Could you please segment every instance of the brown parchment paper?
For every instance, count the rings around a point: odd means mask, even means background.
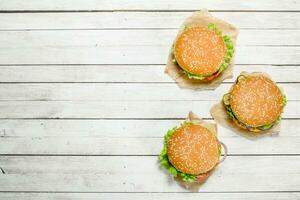
[[[208,172],[208,173],[201,176],[201,179],[197,179],[197,181],[191,183],[185,182],[180,178],[179,177],[175,178],[176,182],[182,187],[190,191],[195,192],[193,191],[198,191],[200,187],[209,177],[213,172],[216,167],[214,169]],[[200,125],[206,128],[216,135],[217,137],[217,125],[214,123],[204,121],[195,114],[194,113],[190,111],[186,119],[186,122],[191,122],[191,123]]]
[[[165,71],[173,80],[175,80],[180,87],[200,90],[207,89],[214,89],[221,84],[223,80],[227,79],[232,78],[234,62],[234,58],[235,52],[231,60],[231,62],[227,69],[222,72],[219,76],[211,81],[206,82],[200,81],[202,80],[189,79],[187,75],[181,70],[179,66],[178,66],[172,62],[173,57],[172,52],[172,44],[169,54],[166,66]],[[185,27],[194,26],[206,26],[210,23],[214,23],[217,27],[217,28],[221,30],[224,35],[228,35],[232,40],[234,44],[235,50],[236,52],[236,42],[238,31],[234,26],[222,20],[216,18],[211,15],[206,9],[199,11],[195,12],[189,17],[185,20],[180,29],[178,33],[176,39]]]
[[[270,129],[265,131],[257,132],[259,133],[249,131],[245,129],[238,127],[228,115],[225,107],[223,104],[222,99],[221,102],[220,102],[216,104],[211,108],[210,112],[214,120],[218,123],[224,127],[230,128],[233,131],[243,136],[250,137],[258,137],[266,135],[277,135],[280,131],[280,121],[275,123],[273,127]],[[240,76],[241,75],[250,76],[261,75],[265,76],[271,79],[271,78],[268,74],[259,72],[248,73],[246,72],[241,72]],[[283,91],[280,87],[280,89],[283,94]],[[227,92],[230,92],[231,88],[230,90]]]
[[[217,137],[217,125],[215,123],[209,122],[204,121],[191,111],[190,111],[186,119],[186,122],[191,122],[191,123],[200,125],[206,128],[216,135]]]

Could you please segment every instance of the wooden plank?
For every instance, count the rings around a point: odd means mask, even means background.
[[[73,136],[65,137],[44,137],[39,136],[35,137],[16,137],[12,138],[8,137],[2,137],[1,142],[1,155],[44,155],[42,154],[50,155],[158,155],[161,151],[163,147],[163,138],[128,138],[120,137],[122,138],[98,137],[71,137]],[[275,155],[282,154],[299,155],[300,153],[299,147],[300,143],[300,137],[289,137],[281,136],[272,138],[267,137],[255,140],[247,139],[229,131],[226,132],[230,132],[230,136],[219,137],[219,139],[227,145],[229,149],[229,155]],[[164,132],[160,132],[161,137],[166,133],[166,129]],[[141,130],[141,136],[143,133]]]
[[[36,138],[41,137],[48,138],[92,138],[90,139],[99,138],[162,138],[165,133],[170,129],[180,124],[184,120],[175,120],[171,119],[159,120],[150,120],[152,119],[145,120],[141,119],[135,120],[114,120],[110,119],[106,120],[100,119],[102,120],[96,119],[92,120],[88,119],[83,120],[75,119],[66,119],[62,120],[58,119],[50,119],[20,120],[13,119],[9,120],[0,120],[0,138],[4,139],[5,137],[14,138]],[[287,120],[283,119],[281,122],[281,130],[278,141],[282,138],[299,138],[299,133],[298,128],[300,125],[300,121],[291,119]],[[218,135],[220,138],[235,137],[238,136],[228,129],[218,125]],[[267,140],[275,141],[277,137],[273,136],[271,139],[267,136]],[[213,120],[207,120],[211,122]]]
[[[99,199],[122,200],[129,200],[127,199],[136,200],[141,200],[139,199],[149,200],[156,199],[167,200],[171,199],[176,200],[184,199],[189,200],[196,200],[200,199],[213,200],[217,199],[220,200],[225,200],[229,199],[234,200],[240,200],[241,198],[244,200],[250,200],[254,199],[259,200],[272,200],[276,199],[285,200],[298,200],[300,197],[300,192],[291,192],[259,193],[241,193],[237,192],[238,193],[176,193],[83,193],[21,193],[0,193],[0,198],[8,200],[22,199],[23,200],[64,200],[68,199],[77,200],[90,200]]]
[[[0,101],[0,118],[121,118],[178,118],[185,117],[190,110],[192,110],[200,116],[204,118],[210,117],[209,109],[218,101],[141,101],[113,101],[109,102],[97,101]],[[300,118],[300,109],[298,101],[289,101],[284,111],[283,116],[285,118]]]
[[[51,47],[57,46],[59,48],[64,46],[69,47],[79,47],[83,46],[92,47],[121,47],[126,46],[131,47],[142,46],[143,48],[147,48],[147,46],[158,46],[168,47],[170,46],[178,31],[173,29],[155,30],[145,30],[60,30],[38,31],[4,31],[0,32],[2,46],[8,48],[22,48],[33,47],[33,48],[46,46]],[[238,38],[238,46],[296,46],[300,45],[300,30],[257,30],[248,29],[240,31]]]
[[[172,83],[165,84],[135,83],[120,83],[116,84],[106,83],[84,83],[86,84],[78,83],[21,83],[19,84],[2,84],[0,88],[0,101],[8,100],[25,101],[35,100],[52,101],[99,101],[140,101],[169,100],[185,100],[189,101],[209,100],[217,101],[222,99],[222,96],[228,92],[232,86],[232,84],[223,84],[215,90],[205,90],[200,92],[196,92],[193,90],[185,89],[185,90]],[[300,83],[289,83],[287,84],[278,84],[279,87],[284,89],[284,94],[288,95],[288,100],[300,100]]]
[[[123,174],[141,174],[147,171],[148,173],[157,174],[157,165],[158,165],[156,156],[0,156],[0,167],[6,172],[5,175],[23,174],[25,175],[38,174],[49,175],[54,174],[61,175],[74,174],[82,175],[84,174],[89,175],[112,174],[116,176]],[[244,173],[248,174],[255,173],[259,174],[263,173],[270,174],[283,173],[296,174],[300,172],[299,166],[300,162],[300,156],[229,156],[224,163],[219,166],[216,174],[221,173],[220,170],[226,173],[234,173],[239,174]],[[294,164],[287,168],[292,160]],[[254,168],[256,160],[258,166]],[[271,165],[274,163],[281,163],[277,165]],[[139,167],[136,167],[138,163]],[[256,168],[263,167],[260,169]]]
[[[64,154],[68,155],[72,154],[83,155],[157,155],[161,150],[163,141],[162,138],[167,130],[180,124],[181,120],[0,120],[0,136],[1,154],[51,154],[55,155]],[[239,136],[228,129],[218,125],[218,134],[220,139],[228,145],[230,154],[300,154],[299,146],[300,144],[299,132],[297,128],[299,125],[299,120],[283,120],[281,126],[281,132],[279,136],[260,138],[249,140]]]
[[[114,1],[106,0],[66,0],[62,1],[58,0],[31,0],[30,3],[19,0],[1,0],[0,10],[5,11],[83,11],[98,11],[131,10],[169,10],[173,11],[188,10],[197,10],[202,8],[206,8],[212,10],[230,10],[228,11],[236,10],[255,11],[259,10],[263,11],[267,10],[285,11],[296,11],[300,10],[300,5],[298,1],[288,0],[282,1],[275,3],[271,0],[260,1],[258,0],[253,0],[250,2],[243,2],[236,0],[228,0],[225,2],[220,0],[212,1],[207,0],[205,1],[189,0],[185,1],[173,0],[168,0],[162,1],[158,0],[154,0],[150,3],[146,0],[133,1],[127,0]]]
[[[155,82],[171,83],[175,82],[170,77],[163,73],[164,69],[164,65],[113,65],[115,66],[107,65],[52,65],[48,66],[0,66],[0,82],[4,83],[11,82],[104,82],[108,83],[113,82]],[[234,72],[234,77],[223,82],[234,82],[235,78],[243,71],[254,72],[265,72],[269,74],[275,82],[299,82],[300,66],[281,66],[259,65],[235,65]]]
[[[12,173],[2,174],[0,181],[0,191],[14,191],[67,192],[188,192],[171,180],[171,176],[158,167],[157,157],[148,157],[85,157],[78,159],[75,157],[65,157],[61,158],[51,157],[44,157],[49,165],[42,165],[43,161],[36,158],[31,159],[30,165],[26,164],[25,169],[30,168],[30,171],[36,168],[50,171],[41,174],[37,171],[33,173]],[[201,192],[236,192],[243,191],[247,192],[262,191],[297,191],[299,188],[300,170],[299,172],[300,156],[276,157],[269,156],[265,157],[247,156],[245,157],[229,157],[225,162],[218,166],[212,175],[208,180],[201,188]],[[70,173],[65,168],[69,168],[74,173]],[[59,169],[62,169],[61,173]]]
[[[102,31],[97,30],[89,31],[84,31],[79,31],[4,31],[0,32],[0,42],[3,46],[0,50],[0,65],[11,64],[93,64],[165,64],[170,47],[175,34],[169,35],[168,30],[163,32],[150,30]],[[300,64],[300,46],[272,46],[278,44],[282,45],[284,43],[278,41],[291,41],[284,44],[287,45],[299,42],[299,34],[291,33],[291,35],[278,35],[277,31],[267,30],[273,33],[273,39],[267,39],[265,35],[265,30],[261,32],[260,37],[254,37],[250,34],[247,36],[242,36],[237,49],[236,64],[274,64],[278,65],[293,64]],[[283,30],[287,33],[294,32],[290,30]],[[244,30],[252,33],[254,30]]]
[[[74,63],[82,64],[165,64],[169,48],[169,47],[150,46],[140,47],[131,47],[127,46],[115,47],[73,47],[67,46],[63,47],[53,46],[46,46],[42,47],[27,47],[17,48],[13,47],[8,49],[4,48],[0,50],[1,65],[38,64],[76,64]],[[247,46],[245,47],[239,47],[237,51],[236,62],[238,64],[266,64],[289,65],[296,65],[300,63],[300,47],[263,47]]]
[[[167,130],[179,125],[181,121],[175,120],[0,120],[1,154],[29,154],[40,155],[44,154],[59,155],[158,155],[162,149],[163,137]],[[297,128],[300,122],[299,120],[283,120],[281,126],[281,133],[278,135],[257,138],[247,139],[238,135],[230,130],[218,125],[218,131],[219,139],[228,146],[230,155],[235,155],[240,154],[244,155],[257,154],[263,155],[270,154],[274,155],[279,154],[300,154],[299,146],[300,142],[299,132]]]
[[[90,12],[84,13],[77,12],[73,13],[0,13],[0,30],[19,30],[64,29],[115,29],[128,28],[132,29],[153,28],[178,28],[182,23],[186,17],[190,16],[193,12]],[[300,29],[299,17],[300,19],[300,13],[294,12],[216,12],[212,12],[213,15],[219,18],[229,22],[235,25],[241,29]]]

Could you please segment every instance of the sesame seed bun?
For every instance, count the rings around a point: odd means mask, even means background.
[[[238,79],[239,81],[232,87],[229,101],[232,111],[237,119],[245,125],[253,127],[257,127],[272,123],[276,121],[280,116],[283,110],[284,105],[283,102],[283,96],[280,90],[276,84],[272,80],[265,76],[261,75],[250,75],[243,78]]]
[[[174,167],[181,172],[196,175],[202,174],[207,172],[211,170],[215,167],[219,160],[219,156],[218,149],[219,143],[216,137],[212,132],[205,128],[199,125],[191,124],[186,124],[176,130],[172,135],[168,141],[167,146],[167,152],[169,160]]]
[[[190,73],[194,75],[198,75],[207,76],[211,75],[217,72],[224,60],[226,53],[226,47],[223,40],[221,36],[214,31],[207,28],[207,27],[198,26],[196,27],[191,27],[184,30],[178,37],[175,43],[174,48],[174,55],[177,62],[181,68]]]

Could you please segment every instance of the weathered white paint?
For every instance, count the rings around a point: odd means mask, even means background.
[[[163,147],[163,138],[146,138],[139,137],[135,138],[99,137],[48,137],[38,136],[36,137],[5,137],[1,138],[1,154],[12,155],[16,154],[20,155],[24,154],[37,155],[49,154],[54,155],[158,155],[161,151]],[[219,137],[219,139],[227,145],[229,150],[229,155],[243,155],[256,154],[265,155],[270,154],[274,155],[279,154],[289,154],[293,155],[300,154],[299,146],[300,144],[300,137],[276,136],[273,137],[269,136],[255,139],[251,138],[246,138],[235,133],[230,132],[229,136]],[[164,132],[160,132],[162,137],[166,132],[166,129]],[[141,130],[140,135],[144,134]]]
[[[113,29],[134,28],[138,29],[147,28],[178,28],[185,18],[191,15],[193,12],[83,12],[74,12],[70,13],[0,13],[0,30],[29,30],[52,29]],[[299,20],[300,14],[297,12],[212,12],[213,15],[219,18],[229,22],[242,29],[300,29],[300,24]]]
[[[1,31],[0,34],[2,47],[12,48],[13,47],[26,48],[31,47],[35,48],[40,47],[53,47],[57,44],[57,48],[72,47],[77,48],[86,46],[87,47],[134,47],[147,48],[147,46],[157,47],[156,46],[170,47],[178,31],[177,29],[151,30],[138,30],[132,29],[130,30],[55,30],[23,31]],[[295,46],[300,45],[300,30],[278,30],[274,29],[268,30],[257,30],[247,29],[239,31],[237,46]]]
[[[23,174],[24,175],[36,175],[40,174],[49,175],[70,175],[74,174],[97,175],[104,175],[109,174],[114,175],[116,179],[120,174],[141,174],[146,173],[155,176],[163,176],[164,174],[158,169],[157,156],[53,156],[49,157],[41,156],[2,156],[0,159],[0,167],[6,172],[4,175],[0,175],[1,178],[7,175]],[[218,166],[215,172],[216,176],[223,174],[249,174],[256,173],[257,175],[266,174],[273,174],[275,175],[279,173],[286,174],[299,174],[300,156],[230,156],[223,163]],[[272,165],[273,162],[279,164],[275,169]],[[290,165],[290,161],[295,164]]]
[[[164,100],[168,101],[173,100],[195,100],[193,101],[202,100],[211,100],[216,101],[221,100],[223,95],[229,92],[232,84],[223,84],[215,90],[195,91],[196,90],[183,89],[179,87],[174,83],[161,84],[157,83],[153,84],[147,83],[119,83],[115,84],[107,83],[88,83],[84,84],[80,83],[23,83],[21,84],[2,84],[0,88],[0,100],[16,100],[20,101],[23,100],[27,101],[31,100],[56,101],[54,100],[65,101],[108,101],[108,105],[110,101],[153,101],[157,100],[161,101]],[[290,101],[300,100],[300,83],[291,83],[287,84],[278,84],[284,91]]]
[[[166,172],[159,167],[157,157],[116,157],[112,158],[102,157],[88,158],[83,158],[82,162],[92,163],[87,168],[96,168],[98,165],[100,170],[94,171],[94,173],[85,173],[86,169],[83,168],[79,176],[76,169],[72,174],[51,173],[20,174],[22,173],[12,174],[4,174],[0,175],[0,191],[41,191],[62,192],[66,191],[83,192],[188,192],[176,184]],[[230,157],[225,162],[218,166],[212,175],[205,184],[201,187],[200,191],[207,192],[224,192],[247,191],[251,192],[258,191],[297,191],[299,187],[300,170],[299,165],[300,160],[298,156],[280,157]],[[51,164],[48,166],[43,165],[43,168],[52,168]],[[63,165],[73,165],[69,161]],[[292,161],[295,166],[289,166]],[[57,162],[65,162],[63,160]],[[35,167],[34,163],[31,167]],[[93,164],[97,166],[90,166]],[[82,164],[76,165],[81,166]]]
[[[16,10],[23,11],[30,10],[39,11],[44,10],[49,11],[53,10],[66,11],[77,11],[84,10],[88,11],[93,10],[105,11],[124,10],[147,10],[151,11],[160,10],[168,10],[172,11],[177,10],[197,10],[203,8],[214,10],[225,10],[232,11],[238,10],[255,11],[259,10],[264,11],[268,10],[269,11],[287,11],[291,10],[296,11],[300,11],[300,2],[291,0],[280,1],[280,3],[275,3],[271,0],[266,0],[262,1],[258,0],[252,0],[251,2],[247,2],[236,0],[229,0],[225,1],[219,0],[214,1],[204,0],[206,1],[190,0],[183,1],[177,0],[167,0],[163,1],[157,0],[152,0],[150,4],[147,0],[132,1],[128,0],[111,1],[109,0],[43,0],[31,0],[30,3],[19,0],[1,0],[1,5],[0,9],[6,11],[12,11]]]
[[[104,30],[82,31],[84,30],[72,31],[4,31],[0,32],[0,41],[1,45],[0,54],[0,64],[74,64],[165,64],[170,47],[176,33],[167,36],[163,36],[160,31],[151,36],[154,30],[142,30],[112,31],[108,34],[101,36]],[[261,34],[262,38],[255,42],[254,35],[249,35],[250,39],[243,41],[249,41],[250,46],[241,45],[236,48],[236,64],[275,64],[279,65],[290,64],[300,64],[300,47],[296,46],[273,46],[276,41],[289,41],[288,32],[293,43],[299,41],[299,34],[295,34],[295,31],[286,30],[286,34],[279,36],[275,36],[273,40],[266,39],[265,34]],[[250,44],[257,45],[260,40],[262,43],[258,46],[253,46]],[[270,30],[276,35],[278,31]],[[265,45],[272,45],[272,46],[263,46]]]
[[[241,200],[239,199],[247,200],[251,200],[255,198],[257,200],[299,200],[300,196],[300,192],[293,192],[259,193],[210,193],[205,193],[200,193],[0,193],[0,198],[8,200],[22,199],[23,200],[70,200],[93,200],[97,199],[110,200],[129,200],[127,199],[136,200],[150,200],[154,199],[169,200],[171,199],[176,200],[186,199],[187,200],[200,200],[198,199],[213,200],[217,199],[220,200]]]
[[[104,65],[53,65],[47,66],[0,66],[0,82],[75,82],[104,82],[108,83],[125,82],[148,82],[146,83],[156,82],[173,83],[174,81],[164,73],[164,65]],[[227,79],[223,82],[229,82],[233,83],[238,75],[243,71],[252,72],[265,72],[269,74],[275,82],[299,82],[300,66],[281,66],[259,65],[235,65],[234,70],[234,74],[232,79]]]
[[[88,44],[82,44],[78,46],[67,45],[69,46],[44,45],[40,47],[32,47],[29,42],[29,47],[21,46],[23,47],[12,46],[9,48],[2,48],[0,51],[0,60],[2,65],[11,64],[9,65],[36,64],[105,64],[165,64],[167,56],[169,50],[169,46],[120,46],[103,47],[94,45],[84,46]],[[300,47],[285,47],[278,46],[274,47],[266,46],[246,46],[242,47],[237,47],[236,64],[263,64],[286,65],[296,65],[300,63]]]
[[[65,119],[29,119],[23,120],[12,119],[8,120],[0,120],[0,137],[21,138],[60,138],[106,138],[161,138],[169,129],[179,125],[185,120],[183,119],[179,120],[165,119],[160,120],[150,119],[146,120],[140,119],[135,120],[133,119],[126,120],[126,119],[117,120],[109,119]],[[281,122],[281,131],[279,137],[270,137],[268,135],[266,140],[276,140],[280,141],[283,138],[296,138],[300,137],[298,128],[296,127],[300,126],[300,119],[288,119],[290,120],[283,119]],[[218,135],[220,138],[235,137],[240,137],[228,129],[218,125]],[[212,120],[208,120],[206,121],[213,122]],[[245,140],[245,138],[241,138],[241,140]],[[257,138],[257,140],[261,140],[261,138]]]
[[[105,101],[0,101],[0,118],[158,118],[181,118],[186,117],[187,113],[191,110],[203,118],[207,118],[211,117],[209,110],[213,105],[220,101],[174,101],[113,101],[109,102]],[[299,101],[289,101],[286,106],[283,115],[284,118],[300,118],[300,112]]]
[[[11,82],[0,86],[0,118],[13,118],[0,121],[0,154],[8,154],[0,157],[0,174],[0,192],[0,199],[64,199],[219,199],[261,199],[268,200],[299,199],[300,178],[299,165],[299,101],[298,89],[300,60],[299,15],[300,3],[292,0],[277,2],[272,0],[260,1],[256,0],[247,2],[234,0],[222,1],[199,1],[195,0],[181,1],[149,1],[67,0],[44,0],[40,1],[0,0],[0,11],[29,11],[25,13],[0,13],[0,82]],[[235,67],[235,77],[242,71],[267,71],[284,88],[289,100],[283,118],[296,118],[282,120],[282,132],[277,136],[268,136],[261,138],[251,139],[238,135],[223,127],[219,127],[219,138],[228,145],[230,155],[201,189],[201,193],[151,193],[155,192],[188,192],[177,186],[163,171],[158,168],[156,156],[162,148],[162,137],[166,130],[178,124],[180,120],[172,120],[167,118],[184,118],[190,109],[203,117],[210,118],[209,109],[232,84],[224,84],[214,91],[201,91],[180,90],[169,77],[162,73],[168,50],[180,24],[191,12],[205,7],[216,11],[214,15],[234,24],[241,29],[238,41],[236,63],[245,65]],[[90,82],[82,84],[64,84],[51,82]],[[13,82],[50,82],[33,84],[14,84]],[[123,118],[119,120],[109,119],[85,119],[88,118]],[[70,11],[80,10],[85,12],[60,12],[65,10]],[[44,119],[14,119],[16,118],[46,118]],[[51,118],[77,118],[75,119],[49,119]],[[100,65],[79,65],[81,64],[102,64]],[[49,154],[65,156],[46,156]],[[31,11],[49,11],[32,13]],[[233,78],[225,82],[234,82]],[[98,12],[102,10],[115,12]],[[86,12],[92,9],[97,12]],[[30,193],[19,193],[24,190]],[[88,194],[79,192],[95,192]],[[253,64],[265,64],[261,66]]]
[[[94,155],[157,155],[161,150],[163,141],[162,138],[167,130],[180,124],[183,120],[0,120],[1,154],[41,154]],[[226,143],[229,149],[229,154],[300,154],[299,146],[300,142],[298,127],[299,125],[299,120],[282,120],[281,127],[281,131],[279,135],[254,138],[249,138],[241,136],[221,126],[218,126],[218,133],[219,139]],[[52,148],[56,146],[60,148]]]

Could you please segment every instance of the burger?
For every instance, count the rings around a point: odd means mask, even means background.
[[[232,119],[235,124],[241,128],[254,132],[259,132],[271,129],[274,125],[280,121],[283,110],[286,104],[286,97],[281,91],[277,85],[271,79],[265,75],[256,73],[248,74],[242,73],[237,79],[235,83],[230,90],[231,91],[223,96],[223,103],[226,109],[228,116]]]
[[[229,66],[234,53],[234,45],[230,37],[222,34],[222,33],[214,24],[210,23],[207,27],[205,26],[196,26],[186,27],[178,36],[173,46],[172,51],[173,61],[190,79],[194,79],[204,81],[211,81],[217,77]]]
[[[208,129],[200,125],[189,122],[184,122],[180,127],[176,127],[168,131],[164,138],[165,140],[163,149],[159,157],[160,165],[164,168],[175,177],[185,182],[195,182],[202,183],[208,178],[212,171],[220,161],[221,151],[221,142],[219,142],[215,134]]]

